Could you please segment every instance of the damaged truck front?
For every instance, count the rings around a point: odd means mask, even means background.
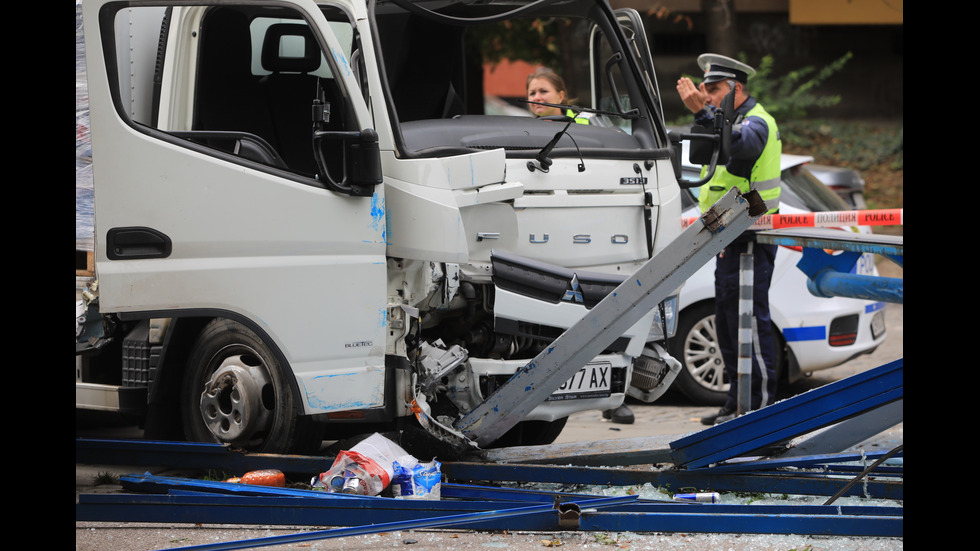
[[[83,12],[95,188],[95,276],[84,293],[88,326],[77,340],[76,407],[122,410],[140,416],[148,437],[215,441],[264,452],[312,452],[326,439],[417,424],[418,415],[449,428],[681,231],[680,200],[648,53],[634,13],[612,11],[605,0],[469,1],[348,0],[148,1],[84,0]],[[572,412],[616,408],[629,392],[648,401],[662,393],[680,366],[658,346],[673,318],[670,300],[630,329],[497,441],[498,445],[554,442]],[[536,120],[520,108],[500,115],[484,81],[488,48],[502,48],[497,57],[531,34],[563,45],[557,59],[576,99],[568,107],[591,124],[565,116]]]

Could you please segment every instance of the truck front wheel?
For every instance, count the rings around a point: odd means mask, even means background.
[[[240,323],[218,318],[206,325],[192,348],[183,382],[181,396],[182,419],[186,437],[192,441],[225,443],[251,451],[266,453],[316,453],[322,442],[322,427],[308,418],[299,415],[283,369],[276,357],[258,335]]]

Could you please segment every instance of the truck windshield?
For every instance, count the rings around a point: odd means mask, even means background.
[[[650,106],[651,92],[638,77],[630,55],[617,35],[615,18],[592,0],[491,3],[437,2],[410,3],[404,0],[381,0],[375,4],[373,14],[390,102],[392,119],[399,124],[403,145],[409,154],[465,148],[505,148],[511,157],[536,152],[552,138],[557,130],[554,122],[568,122],[561,117],[571,115],[579,124],[569,129],[575,140],[561,140],[556,147],[576,147],[587,150],[632,150],[658,147],[652,127],[656,118]],[[565,85],[563,105],[548,121],[535,120],[528,101],[527,88],[529,74],[540,68],[548,68],[561,77]]]

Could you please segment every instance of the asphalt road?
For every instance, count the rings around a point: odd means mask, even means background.
[[[822,551],[890,551],[903,549],[904,538],[836,537],[785,535],[650,533],[626,533],[600,534],[589,532],[533,533],[521,532],[495,533],[439,529],[400,531],[261,547],[265,549],[375,551],[379,548],[395,548],[407,551],[503,548],[513,551],[536,550],[559,546],[563,549],[659,549],[692,550],[722,549],[734,551],[765,549],[818,549]],[[250,526],[76,522],[75,551],[137,551],[178,548],[237,541],[260,542],[262,538],[326,529],[321,527]],[[717,409],[693,405],[677,394],[670,393],[652,406],[629,400],[637,421],[630,425],[615,424],[603,419],[600,412],[583,412],[572,417],[557,442],[593,442],[598,446],[615,446],[615,439],[643,436],[674,435],[680,436],[703,429],[698,418]],[[884,345],[872,354],[859,357],[838,367],[818,372],[780,391],[782,397],[803,392],[903,357],[903,305],[888,304],[886,311],[886,322],[889,335]],[[103,472],[122,474],[141,473],[149,470],[155,474],[168,474],[143,467],[76,465],[76,501],[79,493],[122,491],[118,485],[94,485],[94,476]],[[138,429],[126,426],[76,427],[76,437],[139,438]],[[855,447],[882,450],[903,442],[903,423]],[[885,268],[883,275],[903,277],[901,269]]]

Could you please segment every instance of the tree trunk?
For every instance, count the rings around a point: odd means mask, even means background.
[[[702,10],[706,19],[707,30],[706,34],[707,48],[709,52],[728,56],[733,58],[737,58],[737,38],[736,34],[734,0],[701,0]]]

